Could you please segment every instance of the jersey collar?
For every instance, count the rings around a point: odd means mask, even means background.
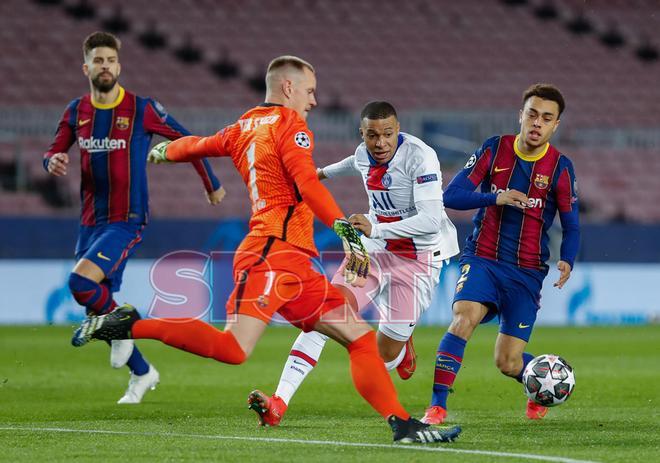
[[[382,165],[387,166],[388,166],[398,151],[399,147],[401,146],[404,141],[404,136],[400,133],[399,132],[397,143],[397,147],[394,154],[388,163]],[[374,166],[379,165],[377,161],[373,158],[369,150],[365,150],[367,151],[368,158],[371,166]]]
[[[90,97],[92,105],[97,109],[112,109],[120,105],[123,100],[125,95],[125,91],[123,87],[119,86],[119,93],[117,98],[114,102],[110,103],[100,103],[95,101],[92,94]]]
[[[517,134],[514,140],[513,146],[515,154],[520,158],[525,161],[535,162],[544,157],[547,152],[549,148],[549,142],[547,142],[542,152],[538,154],[533,156],[527,155],[521,152],[518,147],[517,144],[521,134]]]

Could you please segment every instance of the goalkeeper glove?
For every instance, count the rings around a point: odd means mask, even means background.
[[[345,281],[353,286],[363,287],[366,283],[366,279],[369,273],[370,263],[368,254],[362,243],[356,230],[346,219],[336,219],[333,225],[333,229],[340,238],[347,256],[347,262],[344,271],[344,275]]]
[[[167,146],[172,142],[168,140],[159,143],[153,147],[149,153],[147,158],[148,162],[154,163],[156,164],[170,162],[172,162],[167,159],[166,154]]]

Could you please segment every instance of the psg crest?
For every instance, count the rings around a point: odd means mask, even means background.
[[[383,187],[388,188],[390,187],[392,183],[392,179],[390,175],[391,174],[385,173],[382,178],[381,181]]]
[[[534,184],[537,188],[541,189],[545,189],[548,187],[549,181],[549,176],[545,175],[542,175],[537,173],[535,178],[534,180]]]

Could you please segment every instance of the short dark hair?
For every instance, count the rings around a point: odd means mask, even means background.
[[[371,120],[384,119],[393,116],[398,119],[396,111],[393,105],[388,102],[382,101],[373,101],[366,104],[362,110],[360,116],[360,120],[366,118]]]
[[[559,112],[558,117],[561,115],[565,108],[565,100],[560,90],[555,85],[546,83],[536,83],[527,88],[523,94],[523,106],[529,98],[536,96],[542,99],[556,102],[559,107]]]
[[[83,43],[83,49],[84,57],[86,57],[92,49],[99,47],[107,47],[119,52],[121,45],[121,41],[113,34],[106,32],[96,31],[86,37]]]

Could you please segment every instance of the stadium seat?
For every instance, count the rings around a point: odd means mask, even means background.
[[[575,37],[560,20],[539,23],[530,6],[533,2],[514,8],[497,1],[438,2],[417,0],[389,4],[375,0],[319,2],[293,1],[283,3],[246,0],[239,3],[184,0],[163,0],[156,13],[150,0],[138,0],[122,3],[123,13],[135,23],[130,32],[122,35],[122,82],[133,91],[156,98],[175,114],[182,108],[228,108],[242,110],[259,102],[263,96],[249,88],[245,79],[262,72],[263,67],[275,54],[297,53],[314,63],[318,73],[318,98],[321,105],[329,104],[337,94],[349,111],[357,112],[368,99],[390,99],[400,111],[436,109],[447,111],[516,111],[522,88],[537,79],[557,83],[566,94],[568,103],[564,124],[568,129],[658,127],[657,110],[660,105],[660,93],[653,90],[660,80],[660,66],[639,61],[630,46],[612,50],[591,37]],[[85,78],[79,71],[82,58],[79,44],[83,36],[100,27],[96,20],[75,22],[60,6],[43,6],[36,2],[8,0],[1,5],[8,18],[0,32],[5,52],[0,78],[13,84],[0,87],[0,100],[3,104],[61,108],[72,98],[88,90]],[[583,193],[606,212],[612,208],[599,202],[597,189],[605,185],[623,193],[631,186],[611,177],[611,172],[629,169],[639,175],[639,183],[648,189],[660,174],[660,162],[651,150],[596,150],[580,159],[579,150],[575,154]],[[656,0],[615,0],[586,4],[581,0],[556,0],[561,19],[582,11],[598,31],[615,22],[630,45],[638,42],[642,35],[658,41],[657,17],[660,13]],[[190,33],[210,61],[187,66],[173,57],[172,46]],[[169,48],[151,51],[141,46],[135,31],[153,21],[160,31],[168,31]],[[241,76],[220,81],[208,68],[209,63],[226,49],[239,68]],[[226,207],[216,209],[190,204],[190,211],[207,216],[239,209],[228,194]],[[55,30],[59,32],[37,46],[25,37],[24,30]],[[526,39],[537,34],[540,23],[551,40],[540,54],[536,43]],[[58,85],[44,85],[40,79],[15,79],[16,75],[38,75],[45,72],[54,78]],[[192,191],[198,191],[194,173],[180,182]],[[112,12],[112,8],[99,0],[89,0],[98,12]],[[153,214],[175,214],[156,200]],[[73,174],[65,180],[74,198],[78,195]],[[262,28],[268,21],[286,24],[287,28]],[[324,162],[323,143],[318,143],[317,163]],[[647,208],[647,219],[660,220],[653,208]],[[38,179],[44,173],[30,167],[29,175]],[[243,192],[241,180],[226,185]],[[158,191],[161,180],[154,175],[151,186]],[[574,150],[569,145],[566,152],[572,157]],[[392,26],[383,30],[381,22]]]

